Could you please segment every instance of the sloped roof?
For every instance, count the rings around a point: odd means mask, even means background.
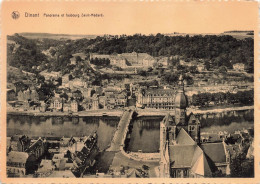
[[[196,143],[190,136],[182,127],[180,131],[178,134],[176,139],[176,143],[180,145],[196,145]]]
[[[43,141],[40,137],[36,142],[31,145],[30,146],[30,147],[25,151],[29,153],[33,151],[38,147],[41,147],[43,143]]]
[[[165,127],[166,126],[175,126],[176,124],[174,120],[170,114],[168,112],[167,114],[164,118]]]
[[[40,164],[40,168],[36,171],[41,173],[42,172],[46,172],[55,168],[54,167],[52,164],[52,160],[47,160],[43,159]]]
[[[24,163],[25,164],[29,156],[28,153],[24,152],[11,151],[12,152],[8,153],[7,160],[7,162]]]
[[[226,162],[226,157],[225,148],[223,144],[225,143],[222,142],[220,143],[209,143],[201,144],[201,147],[202,149],[209,158],[215,163],[221,163]]]
[[[192,162],[195,150],[197,146],[198,145],[170,145],[169,148],[170,162],[172,163],[171,167],[174,168],[189,168],[192,166]]]
[[[195,173],[202,176],[210,177],[212,176],[212,172],[211,165],[206,156],[199,146],[197,146],[193,159],[192,167],[191,170]]]

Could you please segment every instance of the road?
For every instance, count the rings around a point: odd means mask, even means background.
[[[121,118],[116,131],[110,146],[106,151],[120,151],[120,146],[124,144],[125,137],[128,130],[128,127],[131,120],[133,114],[133,110],[130,110],[130,109],[126,111],[125,110]]]

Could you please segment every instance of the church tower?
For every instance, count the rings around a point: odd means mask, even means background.
[[[184,91],[184,87],[183,76],[181,75],[179,79],[179,89],[177,91],[175,98],[175,121],[176,125],[182,125],[182,126],[186,125],[186,109],[188,105],[188,101]]]

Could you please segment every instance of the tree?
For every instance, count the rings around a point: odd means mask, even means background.
[[[254,159],[248,160],[250,159],[246,159],[245,153],[239,153],[235,158],[231,159],[230,168],[231,173],[231,177],[238,177],[242,178],[247,177],[254,177]]]
[[[209,70],[210,68],[210,63],[207,61],[205,61],[205,66],[206,70]]]
[[[82,59],[80,56],[76,56],[76,58],[75,58],[77,63],[83,60]]]
[[[218,71],[223,74],[226,73],[227,73],[227,68],[224,66],[220,66],[222,67],[219,67]]]

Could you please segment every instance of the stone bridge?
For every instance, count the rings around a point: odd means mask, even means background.
[[[120,147],[122,147],[124,146],[124,142],[127,134],[129,125],[132,119],[132,118],[134,111],[135,110],[130,109],[125,111],[124,112],[122,115],[116,131],[113,138],[109,148],[105,151],[120,151]]]

